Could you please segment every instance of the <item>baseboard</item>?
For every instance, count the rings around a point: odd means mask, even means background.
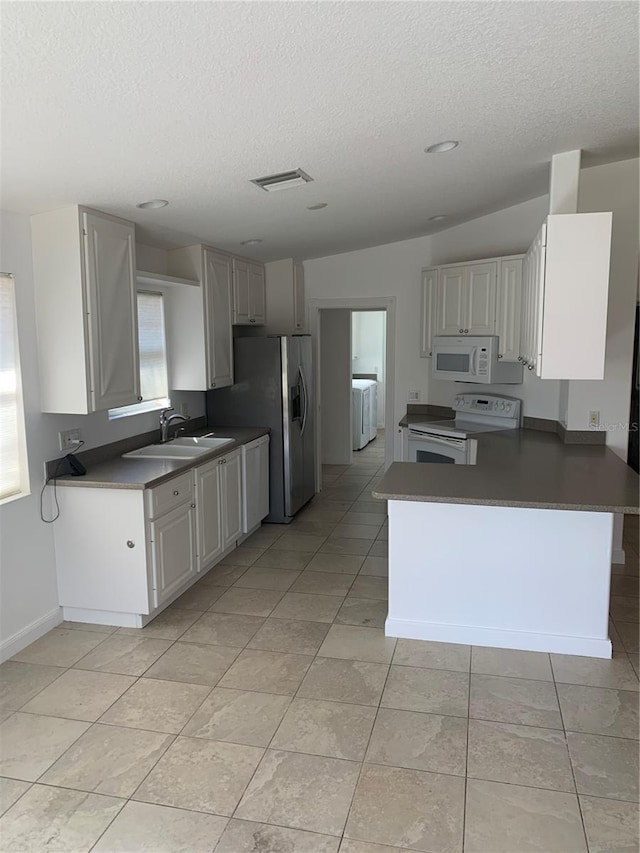
[[[3,662],[12,657],[32,643],[60,624],[63,620],[62,608],[57,606],[38,620],[36,620],[6,639],[0,642],[0,662]]]
[[[399,619],[388,617],[385,623],[385,636],[492,647],[577,655],[602,658],[612,658],[612,647],[610,639],[590,638],[512,631],[472,626],[448,625]]]

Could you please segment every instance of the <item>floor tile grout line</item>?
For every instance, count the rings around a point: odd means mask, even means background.
[[[465,853],[466,841],[466,828],[468,785],[469,751],[470,731],[471,709],[472,671],[472,653],[473,647],[471,646],[469,655],[468,686],[467,718],[466,723],[466,743],[465,756],[464,779],[462,823],[461,853]]]
[[[365,749],[364,750],[359,772],[358,777],[354,786],[353,791],[347,812],[341,836],[342,840],[345,836],[346,830],[353,807],[356,794],[364,769],[366,756],[368,752],[375,727],[380,712],[382,699],[385,691],[391,670],[391,665],[393,653],[388,665],[384,683],[380,692],[378,703],[376,707],[376,711]]]

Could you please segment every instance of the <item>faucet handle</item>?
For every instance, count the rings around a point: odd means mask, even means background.
[[[174,407],[167,407],[161,411],[160,418],[160,419],[162,423],[166,419],[166,415],[170,412],[174,411]]]

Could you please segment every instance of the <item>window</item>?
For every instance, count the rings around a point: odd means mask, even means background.
[[[162,293],[143,291],[138,291],[137,298],[138,330],[140,373],[140,388],[143,401],[132,405],[109,410],[109,418],[113,419],[152,411],[169,406],[166,343],[163,299]]]
[[[0,504],[29,494],[28,468],[27,461],[19,354],[14,280],[11,275],[0,273]]]

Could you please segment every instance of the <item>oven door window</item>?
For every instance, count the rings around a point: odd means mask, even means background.
[[[416,457],[415,461],[421,463],[433,463],[456,464],[456,460],[449,455],[431,451],[416,449]]]
[[[436,352],[436,370],[440,372],[463,373],[469,374],[470,369],[471,354],[468,352]]]

